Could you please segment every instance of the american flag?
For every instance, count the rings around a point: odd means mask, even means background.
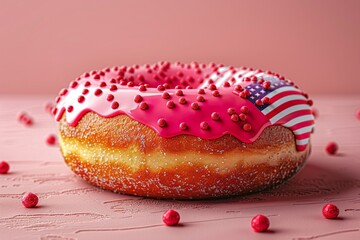
[[[313,115],[307,99],[302,93],[302,92],[287,81],[281,80],[277,77],[270,74],[260,73],[255,72],[255,71],[241,70],[234,74],[228,69],[222,68],[220,71],[221,75],[213,75],[209,77],[215,81],[216,85],[220,86],[234,76],[236,81],[234,84],[239,83],[252,94],[247,99],[255,105],[259,111],[259,114],[265,115],[271,125],[282,125],[292,130],[296,139],[296,146],[298,151],[305,150],[309,142],[311,133],[314,126],[314,117]],[[255,82],[244,82],[244,77],[255,76],[260,79],[270,82],[270,87],[266,90],[261,83]],[[266,97],[270,99],[269,104],[257,105],[255,101],[264,99]],[[243,86],[247,83],[246,87]]]

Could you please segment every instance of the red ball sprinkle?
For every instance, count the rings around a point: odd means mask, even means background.
[[[158,85],[157,88],[158,91],[164,91],[165,89],[166,88],[162,85]]]
[[[228,108],[227,111],[228,114],[231,115],[235,114],[236,112],[237,111],[233,108]]]
[[[215,84],[211,84],[209,87],[209,90],[213,90],[212,91],[217,89],[216,85]]]
[[[196,100],[199,102],[205,102],[205,98],[203,96],[199,95],[199,97],[198,95]]]
[[[184,95],[182,90],[178,89],[180,90],[176,90],[176,95],[179,96],[183,96]]]
[[[134,85],[134,83],[132,82],[128,82],[127,85],[129,87],[133,87]]]
[[[144,102],[141,102],[139,106],[141,110],[145,110],[148,109],[148,104]]]
[[[9,164],[7,162],[3,161],[1,161],[0,164],[0,174],[4,174],[8,173],[8,172],[10,168]]]
[[[117,109],[119,107],[119,103],[117,102],[113,102],[111,106],[112,109]]]
[[[72,88],[76,88],[78,86],[78,82],[74,81],[70,83],[70,87]]]
[[[163,223],[167,226],[174,226],[178,224],[180,220],[180,216],[178,212],[174,210],[170,209],[163,213],[162,219]]]
[[[137,94],[134,98],[134,102],[139,103],[143,100],[142,96],[138,95]]]
[[[265,216],[260,214],[251,219],[251,226],[255,232],[262,232],[266,231],[269,227],[270,226],[270,222],[268,218]]]
[[[84,95],[88,94],[89,90],[87,89],[83,89],[82,94]]]
[[[268,89],[270,89],[271,83],[269,81],[265,81],[262,85],[263,85],[263,88]]]
[[[188,129],[188,125],[184,122],[181,122],[179,126],[181,130],[185,130],[184,131]]]
[[[326,146],[325,151],[326,149],[326,152],[330,155],[334,155],[336,154],[338,150],[338,146],[337,143],[333,142],[329,142]]]
[[[101,88],[103,88],[107,86],[106,82],[101,82],[100,85]]]
[[[205,90],[201,88],[202,89],[198,89],[198,94],[205,94]]]
[[[91,84],[88,80],[87,82],[85,82],[84,86],[87,87],[91,86]]]
[[[249,108],[246,106],[242,106],[240,110],[241,112],[245,114],[249,113]]]
[[[230,87],[230,83],[228,82],[226,82],[222,85],[225,87]]]
[[[114,96],[111,94],[110,93],[107,97],[107,101],[108,101],[112,102],[110,101],[114,100]]]
[[[245,91],[242,91],[239,95],[240,97],[246,99],[247,97],[247,95]]]
[[[94,93],[96,97],[97,96],[100,96],[102,94],[102,90],[100,89],[96,89]]]
[[[72,112],[74,108],[72,108],[74,107],[70,105],[71,106],[68,106],[67,110],[70,114]]]
[[[96,74],[94,77],[95,80],[99,80],[100,79],[100,75]]]
[[[48,145],[54,145],[56,142],[56,136],[54,134],[50,134],[48,137],[47,135],[46,142]]]
[[[215,97],[219,97],[220,95],[219,91],[218,90],[214,90],[212,93],[213,96]]]
[[[36,207],[36,206],[38,203],[38,199],[37,195],[34,194],[30,192],[27,193],[26,192],[22,198],[22,203],[24,207],[28,208],[32,208]]]
[[[220,120],[220,116],[219,113],[215,112],[214,111],[211,115],[211,118],[215,121],[216,121]]]
[[[191,108],[194,110],[199,110],[200,108],[198,103],[197,102],[193,102],[192,104],[191,102]]]
[[[239,119],[242,121],[246,121],[247,117],[244,113],[240,113],[239,115]]]
[[[128,70],[129,73],[134,73],[135,69],[134,71],[134,68],[130,67]]]
[[[252,127],[249,123],[245,123],[243,126],[243,130],[247,132],[251,131]]]
[[[187,101],[184,97],[180,97],[182,98],[179,98],[179,103],[184,105],[185,103],[186,105]]]
[[[236,85],[234,89],[236,90],[234,91],[242,91],[243,89],[241,85]]]
[[[167,123],[165,119],[161,118],[157,121],[157,122],[160,127],[163,128],[167,126]]]
[[[200,124],[200,128],[203,130],[208,130],[209,128],[209,124],[208,123],[204,121],[205,122],[201,122]]]
[[[170,94],[167,92],[165,92],[162,94],[162,98],[165,99],[169,99],[170,98]]]
[[[251,76],[250,79],[252,82],[257,82],[258,80],[256,76]]]
[[[65,89],[62,89],[59,93],[60,96],[63,96],[67,94],[68,92],[68,90],[64,88]]]
[[[322,209],[322,213],[325,218],[329,219],[333,219],[337,218],[339,214],[339,210],[337,206],[333,204],[326,204]]]
[[[268,97],[264,97],[262,100],[263,103],[266,104],[270,104],[270,99]]]
[[[168,101],[166,105],[168,108],[172,109],[176,107],[175,103],[172,101]]]
[[[255,101],[255,103],[256,105],[260,106],[264,105],[263,104],[262,100],[258,99]]]
[[[139,88],[139,91],[143,91],[142,92],[147,90],[147,87],[143,85],[142,84]]]
[[[81,103],[83,103],[85,101],[85,97],[83,96],[79,96],[78,98],[78,102]]]
[[[231,120],[234,122],[238,122],[239,120],[239,116],[236,114],[232,114],[231,116]]]
[[[111,91],[115,91],[119,88],[115,85],[111,85],[110,90]]]

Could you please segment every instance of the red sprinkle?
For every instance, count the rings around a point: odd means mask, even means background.
[[[110,101],[111,102],[114,98],[115,97],[111,94],[110,93],[107,97],[107,101]]]
[[[136,95],[134,99],[134,102],[139,103],[143,100],[142,96],[138,95]]]
[[[162,85],[158,85],[157,88],[158,91],[164,91],[165,89],[166,88]]]
[[[197,102],[193,102],[191,105],[191,108],[194,110],[199,110],[200,108],[198,103]]]
[[[228,114],[231,115],[235,114],[236,112],[237,111],[233,108],[228,108],[227,111]]]
[[[219,91],[218,90],[214,90],[212,93],[213,96],[215,97],[219,97],[220,95]]]
[[[262,84],[265,89],[270,89],[271,83],[267,81],[266,81]]]
[[[170,98],[170,94],[167,92],[165,92],[162,94],[162,98],[165,99],[169,99]]]
[[[184,105],[185,103],[186,105],[187,101],[184,97],[180,97],[182,98],[179,98],[179,103]]]
[[[165,119],[161,118],[157,121],[157,122],[160,127],[163,128],[167,126],[167,123]]]
[[[56,136],[54,134],[50,134],[46,139],[46,143],[49,145],[54,145],[56,142]]]
[[[209,90],[213,90],[212,91],[217,89],[216,85],[215,84],[211,84],[209,87]]]
[[[10,168],[9,164],[7,162],[3,161],[1,161],[0,164],[0,174],[4,174],[8,173],[8,172]]]
[[[211,115],[211,118],[215,121],[216,121],[220,120],[220,116],[217,112],[213,112]]]
[[[36,207],[36,206],[38,203],[38,199],[37,195],[34,194],[30,192],[27,193],[26,192],[22,198],[22,203],[24,206],[24,207],[28,208],[32,208]]]
[[[142,92],[147,90],[146,86],[142,85],[139,87],[139,91],[143,91]]]
[[[329,219],[333,219],[337,218],[339,214],[339,210],[337,206],[333,204],[326,204],[322,209],[322,213],[325,218]]]
[[[242,121],[246,121],[247,117],[244,113],[240,113],[239,116],[240,120]]]
[[[249,108],[246,106],[242,106],[240,110],[241,112],[245,114],[249,113]]]
[[[175,103],[172,101],[168,101],[167,104],[166,104],[168,108],[172,109],[176,107]]]
[[[167,226],[174,226],[178,224],[180,220],[180,215],[177,211],[170,209],[163,213],[162,219],[163,223]]]
[[[208,130],[209,128],[209,124],[206,122],[201,122],[200,125],[201,129],[204,130]]]
[[[69,105],[71,106],[68,106],[67,110],[69,113],[73,111],[73,106]]]
[[[181,91],[180,89],[176,91],[176,95],[179,96],[183,96],[184,95],[182,89]]]
[[[255,232],[262,232],[266,231],[269,227],[270,226],[270,222],[268,218],[265,216],[260,214],[256,216],[251,220],[251,226]]]
[[[258,99],[257,99],[255,103],[256,105],[260,106],[264,105],[263,104],[262,100]]]
[[[100,96],[102,94],[102,90],[100,89],[96,89],[94,94],[96,95],[94,96]]]
[[[338,150],[338,146],[337,143],[333,142],[329,142],[326,146],[325,151],[326,149],[326,152],[330,155],[334,155],[336,154]]]
[[[113,102],[111,106],[112,109],[117,109],[119,107],[119,103],[117,102]]]
[[[118,89],[116,85],[111,85],[110,90],[111,91],[116,91]]]
[[[182,122],[181,124],[180,122],[180,126],[179,124],[180,129],[185,131],[186,130],[188,129],[188,125],[184,122]]]
[[[234,122],[238,122],[239,120],[239,116],[236,114],[232,114],[231,116],[231,120]]]
[[[83,103],[85,101],[85,97],[83,96],[79,96],[78,101],[79,103]]]
[[[205,102],[205,98],[203,96],[199,95],[199,97],[198,95],[196,100],[199,102]]]
[[[264,97],[262,100],[263,103],[266,104],[270,104],[270,99],[268,97]]]
[[[252,127],[249,123],[245,123],[243,126],[243,130],[247,132],[251,131]]]
[[[84,95],[88,94],[89,90],[87,89],[83,89],[82,94]]]
[[[141,102],[139,106],[141,110],[145,110],[149,108],[148,107],[147,103],[143,102]]]

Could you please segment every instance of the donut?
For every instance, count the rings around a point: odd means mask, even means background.
[[[226,197],[255,192],[283,183],[301,169],[310,153],[310,138],[314,125],[314,117],[311,110],[312,100],[291,81],[276,73],[251,68],[226,66],[219,64],[202,64],[195,62],[188,64],[163,62],[153,64],[116,67],[84,73],[59,92],[53,111],[55,118],[59,123],[59,141],[60,149],[65,161],[73,172],[92,184],[111,191],[125,194],[156,198],[175,199],[202,199]]]

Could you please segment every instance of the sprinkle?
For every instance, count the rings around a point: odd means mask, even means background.
[[[161,118],[157,121],[157,122],[160,127],[163,128],[167,126],[167,123],[165,119]]]
[[[100,89],[96,89],[95,94],[94,92],[95,96],[100,96],[102,94],[102,90]]]
[[[339,214],[339,210],[337,206],[333,204],[326,204],[322,209],[322,213],[325,218],[329,219],[333,219],[337,218]]]
[[[243,130],[247,132],[251,131],[252,127],[249,123],[245,123],[243,126]]]
[[[69,105],[71,106],[68,106],[67,110],[70,114],[73,110],[73,106]]]
[[[258,99],[255,101],[255,103],[256,105],[260,106],[264,105],[263,104],[262,100]]]
[[[84,95],[88,94],[89,90],[87,89],[83,89],[82,94]]]
[[[242,106],[240,110],[241,112],[245,114],[249,113],[249,108],[246,106]]]
[[[170,94],[167,92],[165,92],[162,94],[162,98],[165,99],[169,99],[170,98]]]
[[[176,91],[176,95],[179,96],[183,96],[184,95],[182,89],[181,91],[180,89]]]
[[[179,126],[181,130],[184,130],[182,131],[188,130],[188,126],[185,122],[181,122]]]
[[[70,83],[70,87],[72,88],[76,88],[78,86],[78,82],[74,81]]]
[[[167,107],[171,109],[175,108],[176,105],[175,104],[173,101],[168,101],[166,105]]]
[[[333,142],[329,142],[326,146],[325,151],[326,149],[326,152],[330,155],[334,155],[336,154],[338,150],[338,146],[337,143]]]
[[[180,104],[184,104],[183,105],[187,103],[187,101],[184,97],[180,97],[182,98],[178,98],[180,99],[178,100]]]
[[[193,102],[192,104],[191,102],[191,108],[194,110],[199,110],[200,108],[198,103],[197,102]]]
[[[209,128],[209,124],[206,122],[204,121],[200,123],[200,128],[203,130],[208,130]]]
[[[143,100],[142,96],[138,95],[137,94],[134,98],[134,101],[135,103],[139,103]]]
[[[110,93],[107,97],[107,101],[111,102],[114,98],[115,97],[111,94]]]
[[[219,113],[215,112],[214,111],[211,115],[211,118],[215,121],[216,121],[220,120],[220,116]]]
[[[227,111],[228,114],[231,115],[235,114],[236,112],[234,108],[228,108]]]
[[[26,192],[22,198],[22,203],[24,207],[28,208],[32,208],[36,207],[36,206],[38,203],[38,199],[37,195],[34,194],[30,192],[27,193]]]
[[[198,95],[196,100],[199,102],[205,102],[205,98],[203,96],[199,95],[199,97]]]
[[[83,103],[85,101],[85,97],[83,96],[79,96],[78,98],[78,102],[81,103]]]
[[[260,214],[251,219],[251,226],[255,232],[263,232],[267,230],[269,228],[270,222],[268,218],[265,216]]]
[[[111,85],[110,90],[111,91],[115,91],[119,88],[115,85]]]
[[[239,120],[239,116],[236,114],[232,114],[231,116],[231,120],[234,122],[238,122]]]
[[[209,87],[209,90],[213,90],[212,91],[217,89],[216,85],[215,84],[211,84]]]
[[[158,91],[164,91],[165,89],[166,88],[162,85],[158,85],[157,88]]]
[[[264,88],[268,90],[269,88],[270,90],[271,83],[268,81],[266,81],[262,84],[263,88]]]
[[[49,145],[54,145],[56,142],[56,136],[54,134],[50,134],[46,139],[46,143]]]
[[[144,92],[145,90],[146,92],[147,88],[145,85],[140,85],[139,90],[140,91]]]
[[[145,110],[148,109],[148,104],[144,102],[141,102],[139,106],[141,110]]]
[[[218,90],[214,90],[212,93],[213,96],[215,97],[219,97],[220,95],[219,91]]]
[[[163,223],[167,226],[174,226],[178,224],[180,220],[180,216],[178,212],[174,210],[170,209],[163,213],[162,219]]]
[[[205,94],[205,90],[201,88],[198,90],[198,94]]]
[[[10,165],[5,161],[1,161],[0,164],[0,174],[4,174],[8,173],[9,169],[10,169]]]
[[[239,115],[239,119],[242,121],[246,121],[247,117],[244,113],[240,113]]]
[[[113,102],[111,106],[112,109],[117,109],[119,107],[119,103],[117,102]]]
[[[234,91],[239,91],[239,92],[243,90],[242,86],[240,85],[236,85],[234,89],[236,90]]]

